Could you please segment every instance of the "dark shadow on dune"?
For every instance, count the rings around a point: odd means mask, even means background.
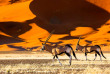
[[[12,4],[17,2],[18,1],[20,0],[10,0],[9,2]]]
[[[79,37],[71,36],[66,36],[62,38],[59,38],[59,40],[64,40],[75,39],[79,39]],[[83,39],[82,37],[81,39]]]
[[[107,42],[110,42],[110,40],[107,40]]]
[[[7,44],[8,47],[18,49],[17,51],[33,51],[31,50],[36,49],[40,47],[41,46],[30,47],[24,48],[21,46],[8,45]],[[28,49],[30,50],[27,50]]]
[[[18,46],[8,45],[8,47],[13,48],[19,49],[16,51],[26,51],[26,49],[21,47],[22,46]]]
[[[40,47],[41,46],[37,46],[33,47],[30,47],[26,48],[30,50],[28,51],[31,51]]]
[[[15,43],[19,42],[23,42],[23,40],[17,39],[14,38],[1,35],[0,36],[0,45],[4,44]]]
[[[84,41],[90,44],[92,43],[92,41],[86,40]]]
[[[94,29],[94,30],[98,30],[96,29],[102,26],[101,25],[105,23],[106,21],[110,19],[110,13],[109,13],[105,10],[93,4],[88,2],[85,0],[34,0],[30,3],[29,7],[32,13],[36,15],[36,17],[30,20],[28,20],[22,23],[18,22],[0,22],[0,31],[1,31],[15,38],[19,38],[18,36],[28,31],[33,27],[29,26],[30,23],[36,23],[36,25],[50,32],[54,29],[55,30],[54,34],[68,34],[69,36],[63,38],[60,40],[67,39],[72,39],[75,37],[70,36],[70,32],[74,30],[78,27],[90,27]],[[18,0],[13,0],[16,1]]]
[[[106,44],[102,44],[100,45],[107,46],[107,44]]]
[[[94,29],[94,30],[98,30],[96,29],[102,26],[101,25],[105,23],[110,17],[110,13],[109,13],[105,10],[97,6],[92,4],[93,3],[90,3],[85,0],[34,0],[30,3],[30,7],[29,5],[31,11],[33,11],[31,12],[37,16],[37,17],[34,18],[34,19],[26,21],[29,23],[33,22],[37,24],[40,27],[48,31],[49,32],[50,32],[54,29],[55,30],[54,34],[69,34],[70,36],[70,31],[76,30],[74,29],[77,27],[90,27]]]
[[[107,32],[110,33],[110,31]]]
[[[18,36],[30,30],[32,27],[27,24],[28,23],[15,22],[0,22],[0,31],[4,32],[4,33],[9,35],[15,38],[20,38]]]
[[[106,25],[110,25],[110,23],[106,23]]]

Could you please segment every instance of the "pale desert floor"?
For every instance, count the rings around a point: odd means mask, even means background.
[[[49,74],[54,73],[63,74],[67,73],[72,74],[80,73],[78,74],[103,74],[101,73],[106,74],[106,73],[109,74],[110,72],[110,53],[104,52],[104,56],[105,55],[107,59],[102,58],[103,61],[100,61],[99,55],[96,60],[97,61],[93,61],[94,57],[94,54],[88,54],[88,59],[90,60],[86,61],[85,58],[84,53],[76,53],[77,58],[79,59],[78,61],[74,59],[74,56],[73,58],[71,67],[69,64],[69,58],[65,55],[63,55],[59,56],[59,58],[62,64],[62,66],[60,66],[58,61],[56,60],[55,59],[54,64],[53,66],[52,59],[53,58],[51,54],[47,52],[39,52],[23,51],[10,51],[8,52],[0,52],[0,74],[4,74],[8,73],[15,74],[21,73],[19,74],[43,74],[47,73]]]

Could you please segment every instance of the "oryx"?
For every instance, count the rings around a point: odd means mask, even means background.
[[[71,57],[71,50],[73,53],[73,57],[74,55],[75,59],[77,59],[75,53],[72,48],[69,44],[67,44],[64,46],[53,46],[45,43],[47,43],[47,42],[50,38],[53,32],[52,31],[46,40],[42,45],[42,46],[41,50],[45,50],[50,52],[53,56],[53,63],[55,58],[56,57],[60,64],[61,65],[62,65],[58,57],[58,55],[63,54],[61,53],[65,53],[70,59],[69,62],[71,66],[72,55]]]
[[[100,55],[100,60],[102,60],[101,57],[101,53],[102,55],[106,60],[106,58],[103,54],[100,46],[99,45],[89,46],[83,46],[79,45],[79,43],[81,36],[80,36],[76,46],[76,50],[75,51],[79,50],[85,53],[86,59],[87,61],[87,53],[95,52],[95,56],[94,61],[96,58],[98,53],[99,57]]]

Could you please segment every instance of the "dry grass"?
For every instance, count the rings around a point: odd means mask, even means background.
[[[49,74],[54,73],[63,74],[67,73],[68,74],[77,74],[75,73],[82,74],[107,74],[105,73],[109,74],[110,72],[110,62],[109,55],[110,57],[109,53],[104,53],[107,58],[107,60],[100,61],[99,59],[99,55],[96,60],[97,61],[92,61],[93,57],[94,59],[94,55],[92,54],[88,55],[88,58],[91,59],[91,60],[87,61],[85,61],[85,59],[84,54],[80,53],[76,53],[79,60],[78,61],[73,58],[71,67],[69,64],[69,60],[68,57],[64,55],[65,56],[59,56],[60,59],[62,64],[64,65],[60,66],[58,61],[56,59],[53,66],[52,59],[50,58],[52,58],[51,54],[45,53],[47,54],[41,53],[43,54],[38,53],[28,54],[28,57],[26,53],[24,54],[20,54],[22,55],[18,57],[17,58],[18,54],[13,54],[7,55],[9,54],[5,54],[3,55],[11,58],[5,59],[7,57],[2,58],[0,61],[0,74],[4,74],[8,73],[15,74],[21,73],[22,74],[43,74],[47,73]],[[15,58],[14,56],[12,57],[11,55],[16,55],[16,59],[12,59],[10,59],[14,57]],[[25,59],[22,59],[22,57],[26,57]],[[31,57],[35,57],[33,58]],[[35,58],[36,57],[36,60]]]

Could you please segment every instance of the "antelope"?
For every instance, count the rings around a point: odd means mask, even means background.
[[[62,64],[59,59],[58,56],[59,55],[63,54],[64,53],[70,58],[69,63],[71,65],[72,56],[71,55],[71,50],[73,53],[73,57],[74,55],[75,59],[77,59],[74,51],[70,45],[68,44],[67,44],[64,46],[54,46],[47,44],[46,44],[52,35],[53,32],[52,31],[46,40],[42,45],[41,51],[44,50],[45,50],[49,52],[53,55],[53,64],[54,62],[55,57],[56,57],[60,64],[61,66]]]
[[[94,61],[96,58],[98,53],[99,57],[100,55],[100,60],[103,60],[101,58],[101,54],[106,60],[106,57],[104,56],[100,46],[99,45],[89,46],[83,46],[79,45],[79,43],[81,36],[80,36],[76,46],[76,50],[74,51],[78,51],[79,50],[85,53],[86,59],[87,61],[87,53],[95,52],[95,56]]]

